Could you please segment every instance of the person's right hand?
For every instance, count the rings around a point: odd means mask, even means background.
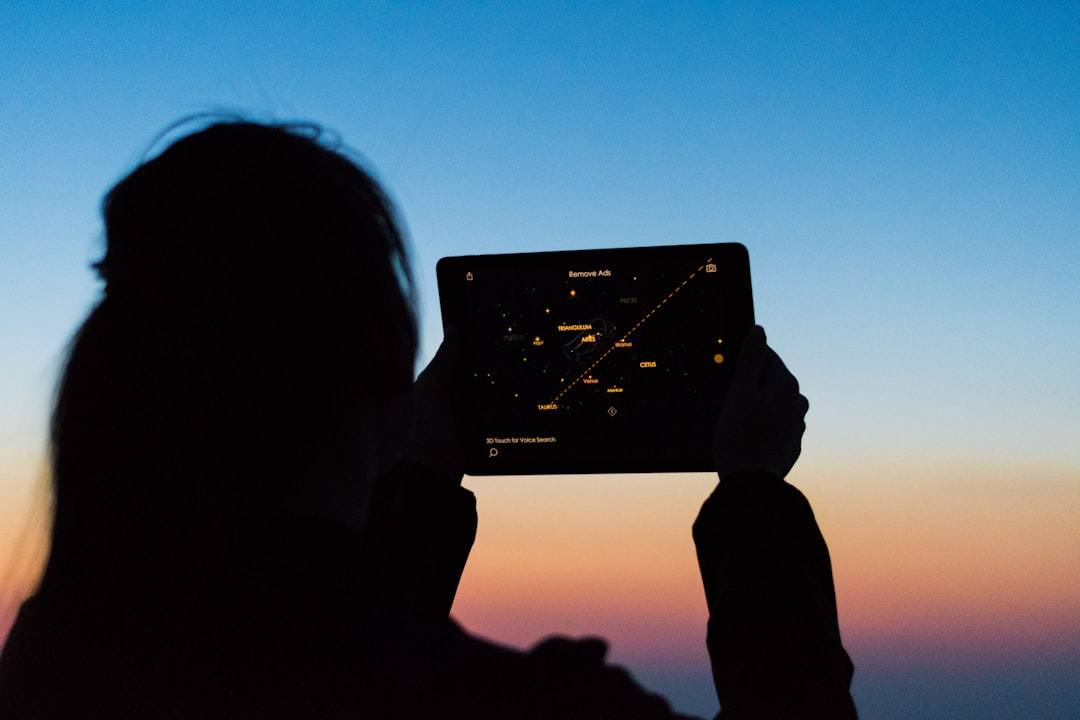
[[[769,472],[783,480],[801,453],[801,439],[805,429],[804,417],[808,409],[808,401],[799,391],[799,385],[777,354],[767,346],[764,329],[757,325],[748,332],[736,361],[733,378],[721,410],[714,437],[713,447],[717,470],[721,480],[727,475],[741,471]]]

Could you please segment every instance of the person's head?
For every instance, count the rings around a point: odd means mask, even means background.
[[[97,267],[105,284],[104,295],[75,336],[59,387],[52,423],[55,512],[52,569],[86,554],[146,555],[175,543],[197,545],[216,526],[257,522],[274,514],[316,512],[332,503],[361,519],[374,474],[395,446],[401,401],[410,392],[417,339],[408,258],[390,203],[376,182],[311,126],[271,126],[239,121],[213,124],[181,138],[119,182],[103,201],[107,249]]]

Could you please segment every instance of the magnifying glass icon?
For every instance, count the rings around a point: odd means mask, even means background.
[[[488,450],[490,451],[489,452],[488,457],[493,458],[497,456],[498,454],[498,449],[493,447]]]

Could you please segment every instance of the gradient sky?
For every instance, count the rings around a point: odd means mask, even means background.
[[[790,478],[809,495],[832,550],[845,640],[857,664],[855,695],[865,718],[1026,717],[1074,718],[1080,715],[1080,299],[1080,5],[1069,2],[844,3],[304,3],[38,3],[0,2],[0,566],[2,613],[26,590],[33,538],[18,539],[39,494],[47,405],[65,341],[99,290],[87,266],[100,251],[99,197],[141,158],[158,132],[180,116],[215,109],[237,110],[265,119],[317,119],[362,153],[396,199],[409,229],[422,288],[425,357],[440,337],[433,265],[443,254],[738,241],[750,248],[757,316],[812,401],[803,460]],[[527,645],[550,631],[603,634],[612,641],[612,656],[687,711],[712,712],[703,642],[704,601],[697,581],[688,528],[713,479],[688,476],[469,479],[480,500],[482,530],[455,611],[468,628],[508,642]]]

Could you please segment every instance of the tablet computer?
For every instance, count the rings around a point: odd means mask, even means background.
[[[456,326],[462,339],[462,356],[454,387],[468,475],[489,475],[670,472],[714,470],[711,437],[739,343],[754,321],[748,254],[740,243],[711,244],[447,257],[438,262],[437,271],[443,324]]]

